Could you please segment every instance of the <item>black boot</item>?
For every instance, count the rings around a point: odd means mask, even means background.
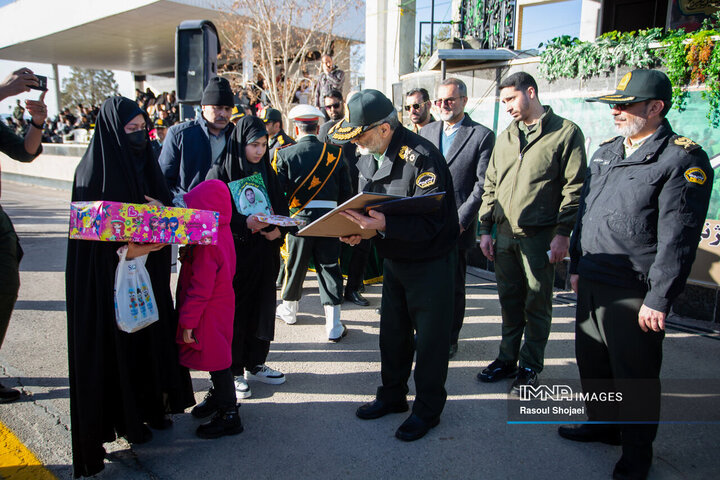
[[[192,415],[197,418],[205,418],[215,413],[218,409],[217,400],[214,395],[214,389],[211,387],[205,396],[204,400],[199,404],[196,405],[191,411]]]
[[[201,438],[209,439],[218,438],[225,435],[235,435],[241,433],[243,429],[237,405],[229,409],[223,410],[218,410],[210,422],[200,425],[195,432]]]

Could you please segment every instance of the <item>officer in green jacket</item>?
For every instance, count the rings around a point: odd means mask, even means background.
[[[294,139],[286,134],[283,128],[282,119],[282,115],[279,110],[271,108],[266,108],[261,117],[264,123],[269,136],[268,145],[268,153],[271,160],[274,158],[274,154],[277,149],[296,143]]]
[[[586,169],[586,159],[583,134],[577,125],[555,114],[550,107],[542,105],[539,100],[537,84],[531,75],[519,71],[500,83],[500,98],[514,121],[497,138],[487,171],[480,211],[480,246],[485,256],[494,263],[500,301],[502,308],[502,337],[498,357],[478,375],[479,381],[490,382],[517,376],[511,390],[517,394],[521,385],[538,385],[537,374],[543,370],[545,347],[549,336],[552,317],[552,295],[555,264],[567,257],[570,234],[574,225]],[[495,246],[490,233],[494,224],[497,228],[497,238]]]

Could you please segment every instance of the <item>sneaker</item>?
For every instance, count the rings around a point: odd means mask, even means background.
[[[510,392],[511,395],[519,396],[520,392],[520,387],[524,385],[537,386],[539,382],[536,372],[529,368],[524,367],[520,367],[517,374],[517,378],[513,381]]]
[[[281,372],[273,369],[264,364],[255,366],[253,369],[245,371],[245,380],[256,380],[264,383],[276,385],[282,384],[286,381],[284,374]]]
[[[217,411],[217,401],[213,394],[213,388],[211,387],[205,396],[203,401],[195,406],[191,411],[191,414],[196,418],[205,418],[211,415]]]
[[[511,378],[517,375],[517,364],[509,364],[498,359],[496,359],[477,375],[478,380],[482,382],[495,382],[505,378]]]
[[[225,435],[235,435],[241,433],[243,429],[237,406],[224,411],[218,410],[210,422],[201,425],[197,428],[196,433],[200,438],[209,439],[218,438]]]
[[[247,382],[243,376],[235,376],[234,380],[236,395],[236,399],[242,399],[249,398],[252,394],[252,393]]]

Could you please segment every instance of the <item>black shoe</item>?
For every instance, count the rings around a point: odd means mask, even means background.
[[[641,454],[628,455],[625,451],[615,466],[613,472],[613,479],[620,480],[646,480],[652,461],[652,446],[643,449]]]
[[[432,428],[433,428],[439,424],[439,417],[435,417],[431,420],[427,421],[422,419],[413,413],[406,420],[396,431],[395,435],[398,439],[409,442],[417,440],[421,438]]]
[[[7,403],[15,401],[19,399],[21,395],[20,391],[16,389],[10,388],[0,384],[0,403]]]
[[[558,434],[562,437],[569,440],[580,442],[599,442],[611,445],[621,445],[621,437],[619,429],[606,425],[583,424],[578,426],[562,426],[558,428]]]
[[[201,403],[196,405],[191,411],[191,414],[196,418],[205,418],[217,412],[218,407],[217,400],[214,396],[214,390],[212,386],[206,394],[204,399]]]
[[[452,344],[451,343],[449,350],[449,359],[451,359],[457,354],[458,348],[458,344],[456,343]]]
[[[199,426],[196,431],[197,436],[206,439],[212,439],[227,435],[235,435],[241,433],[243,429],[237,406],[235,406],[223,411],[218,410],[212,420]]]
[[[359,407],[356,412],[356,416],[365,420],[376,419],[391,413],[399,413],[406,412],[409,408],[407,401],[404,401],[396,403],[389,403],[379,399],[375,399],[373,402],[367,403]]]
[[[152,440],[153,436],[152,432],[147,425],[143,424],[141,426],[141,430],[138,435],[139,436],[129,435],[129,434],[125,436],[128,442],[137,445],[146,443]]]
[[[537,386],[539,382],[537,375],[533,370],[525,367],[521,367],[518,369],[517,378],[513,382],[511,387],[510,394],[514,395],[519,396],[520,392],[520,387],[524,385]]]
[[[329,338],[328,340],[331,342],[337,343],[341,341],[342,339],[343,338],[347,336],[348,331],[347,326],[346,328],[343,324],[343,330],[340,336],[335,338]]]
[[[368,306],[370,305],[369,301],[362,296],[357,290],[353,290],[351,291],[347,291],[344,296],[345,300],[349,301],[359,306]]]
[[[505,378],[511,378],[517,376],[517,366],[514,364],[508,364],[498,359],[497,359],[480,372],[476,377],[482,382],[495,382]]]
[[[148,426],[153,429],[158,430],[165,430],[173,426],[173,420],[167,415],[165,415],[160,418],[147,422]]]

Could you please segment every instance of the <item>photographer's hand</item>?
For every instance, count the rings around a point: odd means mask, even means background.
[[[39,82],[37,78],[29,68],[24,67],[12,73],[0,83],[0,100],[25,92],[29,91],[31,86],[39,86]]]

